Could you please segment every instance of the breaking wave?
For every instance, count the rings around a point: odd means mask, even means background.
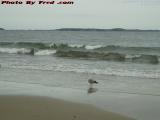
[[[21,54],[19,53],[25,54],[30,52],[30,49],[22,48],[0,48],[0,53],[4,53],[15,54],[19,54],[17,53]]]
[[[0,48],[0,53],[16,54],[20,54],[33,55],[52,55],[56,53],[56,50],[38,50],[34,49],[20,48]]]
[[[91,50],[100,48],[104,47],[101,45],[86,45],[85,48],[89,50]]]
[[[66,57],[80,59],[78,58],[89,59],[96,59],[114,61],[121,61],[140,63],[158,64],[159,62],[160,51],[160,47],[126,47],[122,46],[106,45],[108,46],[100,45],[89,45],[69,44],[60,44],[52,43],[32,42],[0,42],[0,53],[19,54],[41,55],[53,55],[59,57]]]
[[[96,52],[82,51],[75,51],[71,50],[67,51],[58,50],[56,53],[56,56],[61,57],[66,57],[75,58],[79,58],[94,59],[108,60],[119,61],[125,61],[125,55],[117,53],[104,53]]]
[[[35,51],[35,55],[52,55],[56,53],[56,50],[40,50],[36,52]]]

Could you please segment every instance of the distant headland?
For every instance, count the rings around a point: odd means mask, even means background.
[[[55,30],[59,31],[160,31],[160,30],[148,30],[134,29],[128,29],[118,28],[108,29],[104,29],[90,28],[62,28],[58,29]]]
[[[22,30],[27,31],[98,31],[96,32],[100,31],[99,32],[103,31],[101,32],[106,31],[124,31],[128,32],[126,31],[130,32],[128,31],[135,32],[146,32],[144,31],[148,32],[146,31],[153,32],[151,31],[156,32],[156,31],[159,32],[160,30],[159,29],[155,30],[157,29],[145,29],[147,30],[143,29],[131,29],[117,28],[108,29],[94,28],[60,28],[58,29],[11,29],[13,30],[24,31]],[[0,30],[10,30],[8,29],[0,28]]]
[[[0,28],[0,30],[6,30],[4,28]]]

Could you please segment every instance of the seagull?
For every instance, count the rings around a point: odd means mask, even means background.
[[[98,84],[98,82],[92,79],[88,79],[88,83],[91,85],[96,84]]]
[[[89,93],[87,94],[90,94],[95,92],[99,89],[93,88],[93,84],[98,84],[98,82],[92,79],[88,79],[88,82],[90,86],[87,92]]]

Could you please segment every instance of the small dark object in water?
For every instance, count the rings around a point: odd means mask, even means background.
[[[88,79],[88,83],[91,84],[98,84],[98,82],[92,79]]]
[[[36,54],[35,53],[35,49],[33,48],[31,49],[29,54],[32,55]]]

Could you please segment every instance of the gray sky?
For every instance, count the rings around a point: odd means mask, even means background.
[[[75,3],[72,5],[40,5],[36,4],[31,6],[25,4],[21,5],[4,5],[0,4],[0,27],[3,27],[7,29],[44,29],[67,28],[72,28],[70,27],[79,28],[111,28],[120,27],[124,28],[155,29],[160,29],[160,0],[73,0]],[[58,0],[54,0],[57,2]]]

